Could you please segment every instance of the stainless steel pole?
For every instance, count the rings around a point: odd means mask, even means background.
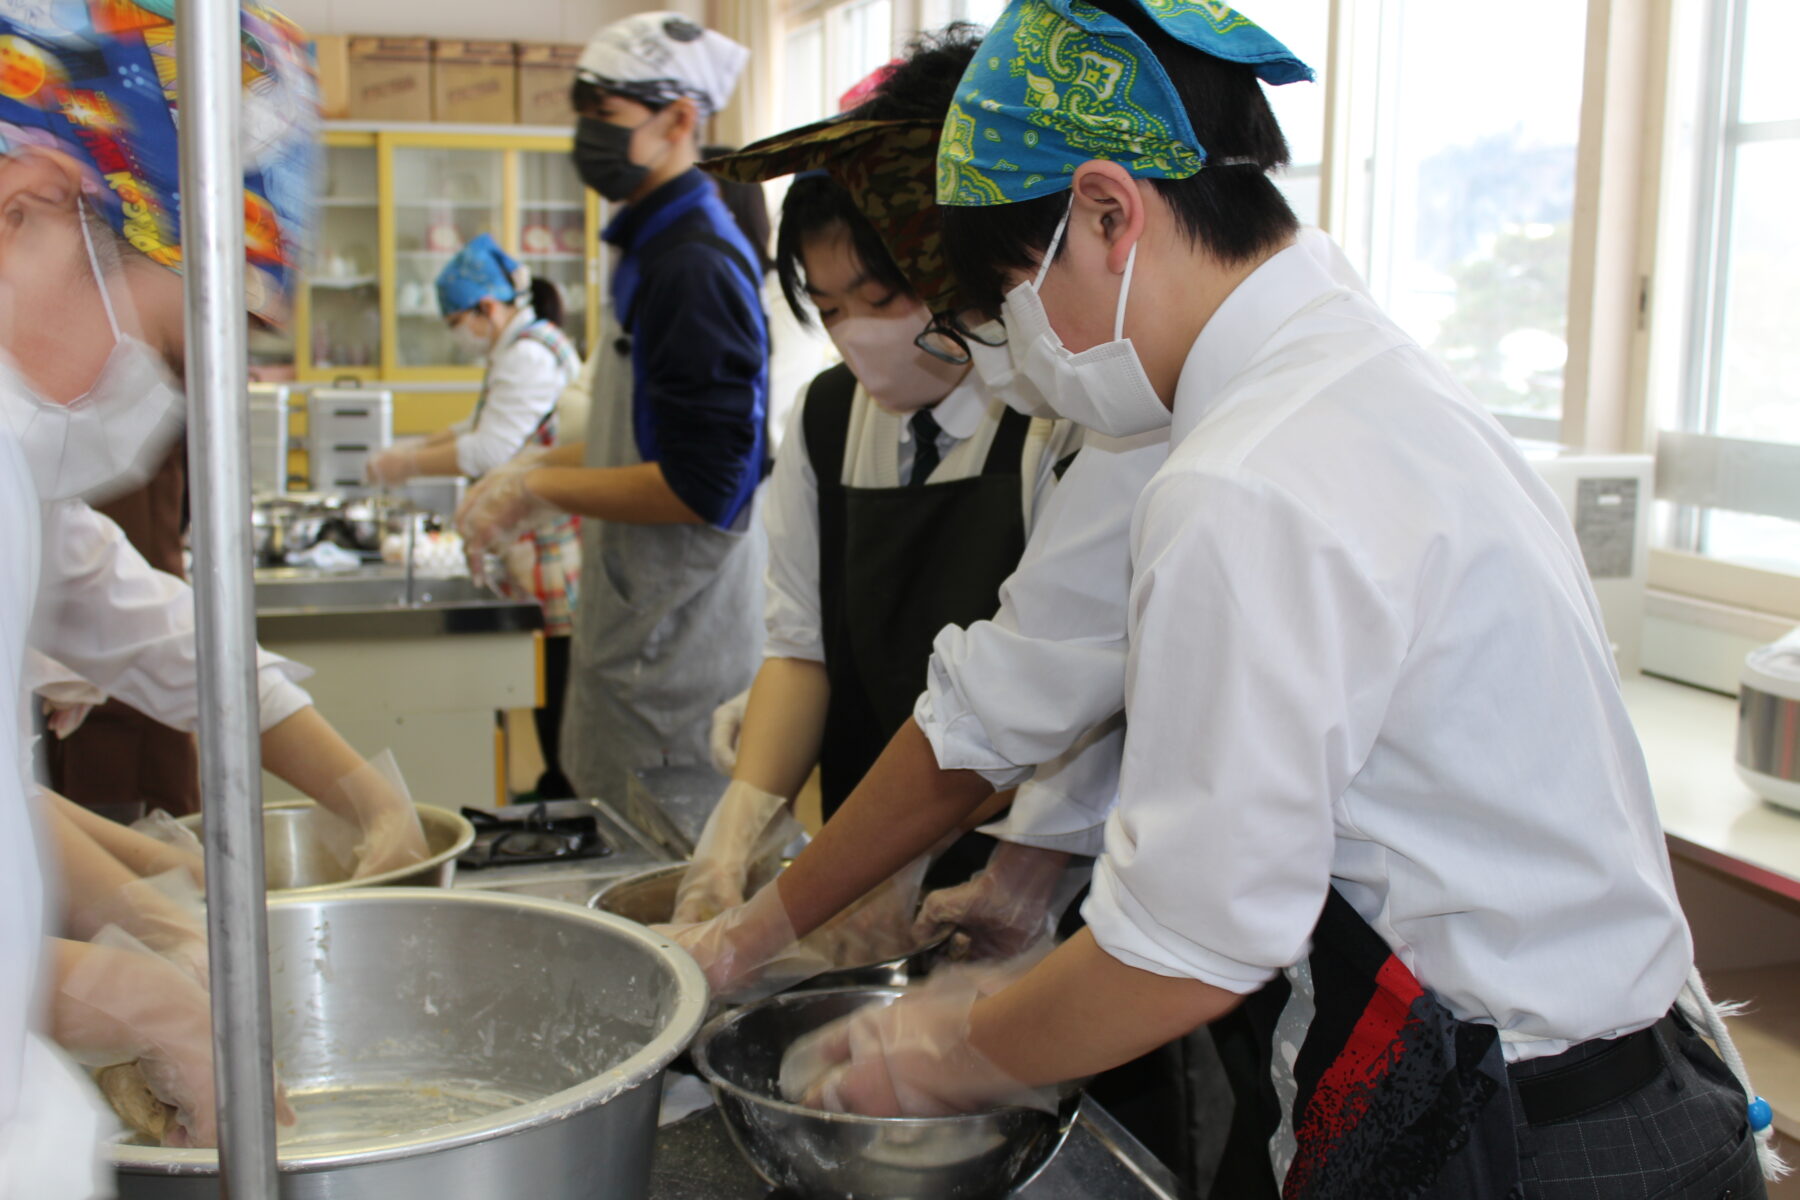
[[[241,52],[238,0],[178,0],[177,56],[189,426],[200,703],[200,741],[214,1042],[222,1183],[230,1200],[275,1200],[278,1188],[262,831],[259,707],[255,676],[247,392],[243,180],[239,149]]]

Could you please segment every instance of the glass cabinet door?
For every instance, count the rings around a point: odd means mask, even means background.
[[[323,156],[323,172],[312,258],[303,280],[310,314],[306,358],[318,370],[377,369],[381,362],[378,159],[373,142],[365,145],[326,145]]]
[[[395,366],[403,367],[474,366],[457,348],[437,307],[435,278],[453,255],[474,237],[486,231],[504,244],[503,213],[503,150],[401,145],[392,149],[392,198],[394,241]]]
[[[567,151],[522,150],[515,156],[518,164],[518,258],[535,276],[555,282],[562,294],[564,309],[562,327],[585,358],[587,352],[588,304],[588,260],[593,248],[589,243],[586,193]]]

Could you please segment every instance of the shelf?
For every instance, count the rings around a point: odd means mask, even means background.
[[[562,252],[522,252],[517,256],[523,260],[528,260],[548,262],[586,262],[587,255],[577,252]]]
[[[454,250],[447,251],[439,250],[396,250],[397,257],[413,258],[432,258],[447,259],[455,256],[460,251]]]
[[[319,200],[320,207],[333,208],[379,208],[379,200],[375,197],[364,198],[358,197],[324,197]]]
[[[530,200],[521,200],[520,208],[542,211],[580,212],[585,211],[585,203],[581,201],[547,200],[540,201]]]
[[[310,278],[307,282],[312,288],[328,290],[350,290],[379,285],[379,276],[365,275],[331,278]]]
[[[442,199],[430,200],[396,200],[393,207],[411,209],[448,208],[454,210],[471,210],[498,211],[501,206],[499,201],[455,201]]]
[[[1753,1085],[1773,1108],[1775,1128],[1785,1137],[1800,1140],[1800,962],[1772,966],[1708,972],[1707,989],[1715,998],[1750,1002],[1750,1010],[1729,1022],[1733,1038],[1748,1067]]]

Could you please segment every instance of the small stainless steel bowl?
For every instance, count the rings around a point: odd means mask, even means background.
[[[654,868],[619,879],[596,892],[588,902],[590,907],[648,925],[668,923],[673,914],[676,895],[687,864],[677,863]],[[897,987],[923,979],[942,957],[947,935],[905,956],[876,963],[844,967],[813,977],[803,985],[809,990],[854,987]]]
[[[473,842],[474,828],[462,814],[427,804],[416,804],[431,856],[418,864],[355,880],[349,878],[349,870],[319,837],[317,822],[336,819],[320,812],[313,800],[276,801],[264,805],[264,844],[266,884],[270,893],[309,894],[357,888],[388,886],[451,887],[457,859]],[[202,837],[202,816],[197,814],[178,819],[198,837]]]
[[[824,1112],[782,1100],[778,1080],[783,1055],[797,1039],[868,1004],[890,1004],[903,993],[896,988],[845,988],[784,994],[724,1014],[704,1028],[692,1046],[692,1058],[713,1091],[734,1142],[764,1181],[810,1200],[988,1200],[1007,1196],[1029,1183],[1062,1146],[1079,1104],[1079,1092],[1068,1096],[1057,1114],[1017,1107],[943,1118],[878,1118]]]

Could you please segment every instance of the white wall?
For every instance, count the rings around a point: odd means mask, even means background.
[[[599,27],[634,12],[669,9],[704,20],[706,0],[454,0],[276,0],[276,7],[312,34],[349,34],[585,43]]]

